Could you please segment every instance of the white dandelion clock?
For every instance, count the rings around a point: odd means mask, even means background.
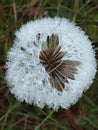
[[[96,64],[95,55],[90,41],[83,31],[77,26],[73,23],[69,22],[68,19],[55,17],[56,18],[45,18],[29,22],[21,27],[19,31],[16,32],[16,38],[13,46],[8,53],[8,59],[6,65],[7,70],[6,75],[6,79],[8,83],[11,93],[15,95],[20,101],[32,104],[33,103],[38,106],[42,108],[46,105],[51,108],[56,110],[60,107],[68,109],[72,104],[76,103],[78,99],[82,96],[83,92],[88,89],[92,82],[96,72]]]

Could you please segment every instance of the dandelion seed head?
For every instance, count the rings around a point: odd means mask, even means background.
[[[68,109],[71,105],[76,103],[81,96],[82,96],[83,92],[87,90],[93,81],[96,71],[96,65],[95,54],[92,47],[91,42],[88,38],[84,31],[73,23],[68,20],[64,18],[60,18],[56,17],[54,18],[44,18],[29,22],[21,27],[15,34],[16,38],[14,42],[13,46],[8,53],[7,61],[6,66],[7,70],[6,75],[6,80],[10,89],[11,93],[15,95],[16,98],[22,102],[24,101],[31,104],[33,103],[38,106],[42,108],[46,105],[49,107],[55,109],[53,110],[58,110],[59,106],[60,107]],[[50,82],[49,80],[50,76],[43,65],[40,61],[40,55],[42,50],[42,46],[44,42],[45,43],[48,36],[51,37],[52,34],[56,34],[58,36],[59,40],[59,46],[61,46],[61,52],[65,52],[66,53],[63,57],[62,59],[68,61],[78,61],[81,63],[77,68],[77,72],[75,75],[75,80],[68,78],[68,83],[64,83],[65,86],[62,91],[60,91],[54,87],[52,87]]]

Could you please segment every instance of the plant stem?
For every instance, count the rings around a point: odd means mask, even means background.
[[[42,125],[48,120],[48,117],[49,119],[54,112],[54,110],[52,110],[48,116],[37,126],[36,126],[34,130],[39,130]]]

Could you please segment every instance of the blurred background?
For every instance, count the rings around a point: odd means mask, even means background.
[[[13,45],[14,33],[20,26],[24,24],[28,21],[43,17],[49,16],[52,17],[56,16],[63,17],[70,19],[70,21],[72,21],[76,22],[78,26],[82,27],[83,29],[89,37],[92,42],[94,49],[96,53],[96,57],[98,60],[98,0],[0,0],[0,130],[98,130],[98,73],[97,73],[93,83],[89,90],[83,94],[82,98],[73,106],[69,109],[67,110],[59,108],[58,112],[54,112],[50,109],[46,107],[43,109],[41,109],[35,106],[26,104],[25,103],[21,103],[15,99],[13,95],[11,94],[10,93],[6,83],[4,79],[5,73],[6,71],[4,67],[6,62],[7,53],[11,46]]]

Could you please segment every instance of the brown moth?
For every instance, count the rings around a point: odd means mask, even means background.
[[[43,49],[40,53],[39,59],[40,57],[40,62],[45,68],[45,69],[49,74],[50,78],[50,82],[53,88],[54,86],[57,90],[62,91],[64,89],[65,85],[65,83],[68,83],[68,78],[74,80],[75,80],[75,75],[77,72],[77,67],[80,63],[79,61],[63,60],[62,58],[66,55],[65,53],[61,51],[61,46],[59,46],[59,39],[57,35],[55,34],[50,35],[52,36],[47,36],[47,40],[46,41],[43,45],[42,47]]]

